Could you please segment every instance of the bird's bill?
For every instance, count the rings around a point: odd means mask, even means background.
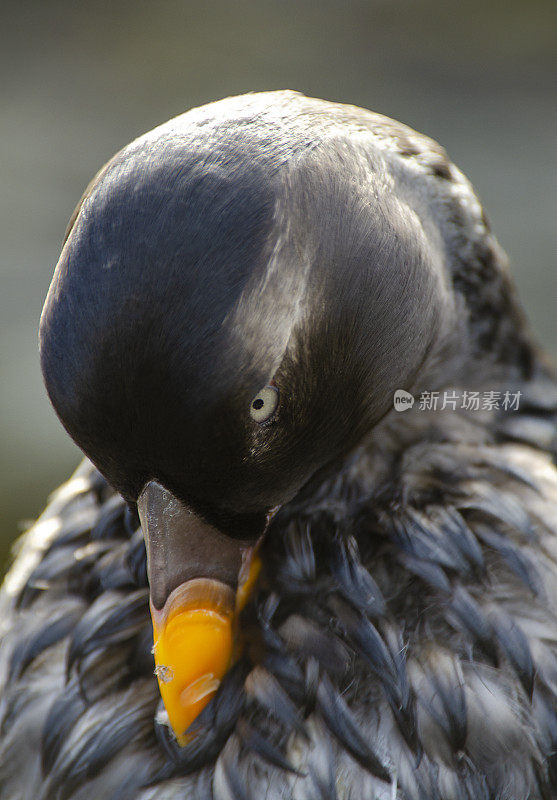
[[[259,561],[253,541],[233,539],[214,528],[157,482],[151,481],[144,488],[138,500],[138,509],[147,549],[151,615],[153,621],[155,669],[161,694],[171,726],[179,743],[186,744],[190,737],[185,732],[214,695],[237,653],[237,617],[252,591],[259,569]]]
[[[167,711],[170,724],[180,744],[186,744],[186,731],[215,693],[232,660],[234,644],[234,624],[235,598],[233,590],[223,583],[206,579],[194,579],[181,585],[171,594],[163,610],[159,611],[151,604],[151,612],[153,621],[155,669],[163,702]]]

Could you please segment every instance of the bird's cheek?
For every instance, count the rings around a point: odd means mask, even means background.
[[[186,731],[215,694],[224,676],[239,653],[238,616],[252,591],[259,572],[257,540],[238,540],[227,536],[208,524],[158,483],[151,481],[144,489],[137,503],[147,548],[151,614],[153,622],[155,665],[161,694],[171,726],[180,745],[186,744],[191,737]]]

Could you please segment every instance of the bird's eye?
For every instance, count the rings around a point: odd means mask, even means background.
[[[273,415],[278,407],[279,397],[279,393],[277,388],[271,385],[267,385],[259,391],[250,404],[250,414],[253,420],[259,423],[268,421]]]

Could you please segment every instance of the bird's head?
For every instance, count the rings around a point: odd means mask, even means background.
[[[154,130],[117,154],[96,177],[76,210],[45,305],[40,326],[41,363],[50,398],[67,431],[118,491],[138,506],[146,541],[159,682],[172,725],[179,738],[212,695],[234,656],[235,620],[256,572],[256,546],[274,509],[290,501],[317,472],[350,451],[390,410],[395,389],[411,389],[456,313],[453,294],[446,281],[442,240],[410,203],[412,182],[394,177],[370,131],[334,106],[289,93],[270,93],[227,100],[190,112]]]

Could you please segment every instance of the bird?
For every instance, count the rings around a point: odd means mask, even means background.
[[[39,325],[41,367],[50,400],[63,426],[84,453],[84,460],[19,542],[0,594],[0,800],[253,800],[549,800],[557,793],[557,385],[552,365],[530,331],[501,248],[472,185],[436,142],[401,123],[364,109],[281,90],[233,96],[189,111],[141,136],[114,156],[90,183],[72,216]]]

